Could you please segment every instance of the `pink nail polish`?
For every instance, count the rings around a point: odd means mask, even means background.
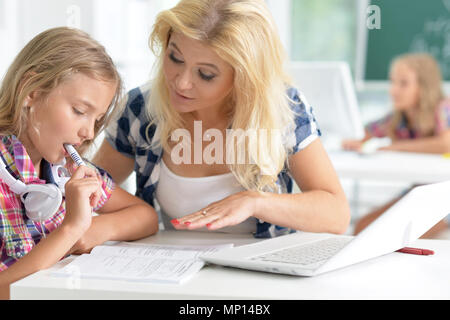
[[[210,228],[208,227],[211,227],[211,223],[207,223],[206,226],[206,227]]]
[[[188,226],[192,223],[188,221],[184,223],[184,224]]]
[[[172,219],[171,222],[172,224],[177,225],[180,223],[177,219]]]

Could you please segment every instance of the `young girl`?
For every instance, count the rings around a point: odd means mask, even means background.
[[[24,47],[8,70],[0,89],[0,159],[13,179],[22,181],[27,187],[34,185],[54,184],[58,178],[52,171],[52,165],[62,162],[68,156],[63,144],[71,144],[81,152],[86,149],[111,117],[112,109],[120,94],[121,81],[113,63],[102,46],[82,31],[68,28],[54,28],[39,34]],[[8,288],[11,283],[41,269],[49,267],[67,254],[85,252],[107,240],[132,240],[147,236],[157,231],[157,217],[155,211],[143,201],[129,194],[115,185],[111,178],[105,171],[90,164],[77,167],[69,159],[67,169],[74,173],[64,187],[65,194],[55,214],[44,221],[35,221],[28,216],[31,208],[23,206],[28,195],[17,194],[5,179],[0,180],[0,286],[3,298],[8,297]],[[92,210],[101,214],[92,218]]]
[[[390,94],[393,102],[394,110],[381,119],[368,124],[366,128],[366,136],[361,140],[347,140],[343,142],[343,148],[350,150],[359,150],[364,142],[373,137],[391,137],[392,145],[379,149],[402,151],[432,153],[444,153],[450,151],[450,99],[444,99],[441,74],[437,62],[429,54],[406,54],[395,59],[392,64],[390,74],[391,85]]]
[[[273,237],[295,230],[344,233],[349,223],[349,207],[344,193],[331,163],[319,139],[320,133],[310,107],[301,93],[293,87],[283,68],[284,51],[268,8],[263,0],[182,0],[173,8],[159,13],[149,42],[157,57],[157,75],[150,85],[131,90],[121,118],[107,129],[107,137],[93,161],[106,168],[117,181],[122,181],[135,169],[137,180],[137,194],[150,204],[158,202],[164,227],[168,229],[202,230],[214,236],[213,232],[252,233],[256,237]],[[294,180],[303,192],[292,194]]]
[[[390,93],[394,106],[394,110],[386,116],[379,120],[366,125],[366,136],[361,140],[348,140],[343,142],[343,148],[350,150],[360,150],[364,142],[373,137],[391,137],[392,144],[386,147],[380,148],[380,150],[389,150],[413,152],[434,153],[442,154],[450,151],[450,99],[445,99],[442,89],[442,77],[437,63],[434,58],[427,54],[407,54],[398,57],[393,61],[390,72],[390,78],[391,82]],[[396,202],[399,198],[362,218],[355,227],[355,233],[358,233]],[[446,227],[447,223],[443,220],[429,232],[425,236],[432,236]]]

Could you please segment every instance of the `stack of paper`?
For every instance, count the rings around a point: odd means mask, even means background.
[[[182,283],[191,277],[196,273],[204,266],[204,262],[198,257],[209,254],[225,248],[230,248],[234,244],[229,244],[209,246],[181,246],[169,245],[137,244],[124,242],[120,242],[114,245],[104,245],[95,247],[90,254],[84,254],[78,257],[63,268],[52,273],[54,276],[64,276],[86,278],[92,278],[115,279],[133,281],[141,281],[175,283]]]

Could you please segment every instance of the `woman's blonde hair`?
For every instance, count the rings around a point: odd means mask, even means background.
[[[117,83],[117,88],[114,97],[106,115],[96,123],[94,130],[96,136],[108,123],[112,115],[112,108],[120,98],[122,87],[122,81],[110,56],[106,53],[105,48],[83,31],[65,27],[59,27],[44,31],[33,38],[19,53],[9,68],[2,82],[0,89],[0,135],[7,135],[12,134],[19,136],[23,131],[27,122],[27,106],[24,105],[26,97],[33,92],[38,92],[40,98],[44,98],[56,87],[75,73],[80,72],[88,76],[101,81]],[[84,142],[79,148],[80,152],[85,151],[91,144],[93,140]]]
[[[392,61],[391,68],[396,64],[400,63],[405,65],[409,68],[416,74],[419,90],[418,115],[415,122],[410,124],[411,128],[417,130],[420,136],[430,136],[434,134],[436,125],[435,116],[436,109],[444,97],[442,86],[442,78],[439,66],[437,62],[431,55],[424,53],[414,53],[399,56]],[[401,111],[394,110],[393,120],[391,130],[391,137],[395,136],[395,130],[403,116]]]
[[[267,191],[276,189],[277,174],[284,168],[289,150],[286,147],[280,132],[293,123],[293,115],[287,95],[287,85],[291,82],[283,69],[285,53],[277,33],[275,24],[263,0],[182,0],[174,8],[162,12],[157,16],[149,42],[151,49],[157,57],[156,74],[152,87],[147,111],[160,128],[160,140],[164,150],[169,150],[168,143],[171,133],[184,125],[180,115],[170,105],[163,70],[163,61],[171,32],[180,33],[192,39],[198,40],[207,45],[234,69],[234,84],[227,101],[231,104],[230,125],[231,129],[253,130],[266,129],[269,143],[259,147],[257,143],[246,143],[246,158],[251,160],[243,164],[230,163],[230,168],[243,187],[249,190]],[[246,142],[238,140],[237,144]]]

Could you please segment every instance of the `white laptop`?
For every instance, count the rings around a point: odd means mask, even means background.
[[[270,239],[247,245],[226,249],[201,258],[205,261],[214,264],[245,269],[302,276],[312,276],[347,266],[392,252],[409,245],[450,213],[450,181],[416,187],[365,229],[355,237],[350,236],[315,233],[299,232]]]

